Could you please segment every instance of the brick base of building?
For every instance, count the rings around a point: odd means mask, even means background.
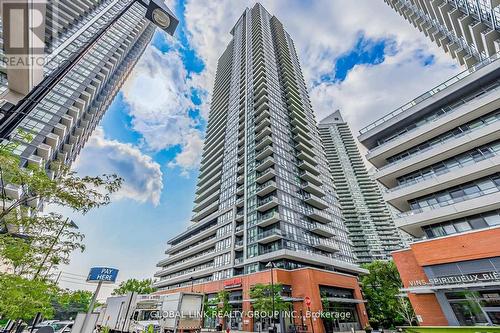
[[[318,313],[323,310],[322,301],[322,295],[320,295],[320,286],[345,289],[352,291],[359,324],[361,328],[368,324],[368,319],[357,276],[310,268],[292,270],[273,269],[273,282],[291,287],[291,296],[294,313],[299,315],[294,316],[293,324],[298,326],[307,325],[307,332],[325,333],[325,326],[321,318],[306,318],[305,313]],[[249,293],[252,286],[259,283],[266,284],[271,284],[271,271],[269,270],[240,276],[226,280],[209,282],[180,288],[158,291],[157,294],[165,294],[177,292],[197,292],[207,294],[214,294],[222,290],[233,291],[242,290],[242,331],[254,331],[254,318],[246,315],[252,311]],[[310,301],[310,306],[303,300],[308,297]],[[337,300],[341,303],[350,301],[346,300]]]

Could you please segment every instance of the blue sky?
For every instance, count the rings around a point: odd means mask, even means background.
[[[70,278],[70,274],[85,275],[91,266],[104,265],[120,268],[119,280],[151,277],[166,248],[166,241],[188,225],[194,197],[197,173],[217,59],[230,39],[229,31],[246,6],[252,6],[252,1],[221,0],[208,2],[200,0],[167,1],[181,21],[175,38],[157,32],[144,54],[75,164],[75,168],[83,174],[117,173],[126,179],[125,187],[109,206],[82,216],[72,216],[86,235],[86,252],[74,254],[70,265],[63,267],[63,286],[71,288],[88,288],[79,278]],[[262,1],[267,9],[278,16],[294,39],[318,120],[339,107],[355,131],[457,72],[459,68],[380,0],[358,0],[355,5],[351,0],[319,0],[312,2],[293,0]]]

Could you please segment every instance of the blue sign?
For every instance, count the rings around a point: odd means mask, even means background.
[[[118,273],[118,269],[102,267],[95,267],[91,268],[87,278],[87,282],[101,282],[114,283],[116,280]]]

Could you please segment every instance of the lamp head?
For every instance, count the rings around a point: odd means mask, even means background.
[[[158,27],[169,34],[173,35],[176,29],[179,22],[178,20],[167,6],[165,5],[164,0],[150,0],[147,5],[146,18],[154,23]]]

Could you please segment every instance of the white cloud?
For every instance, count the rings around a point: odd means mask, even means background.
[[[116,199],[125,198],[131,199],[143,203],[150,201],[155,205],[159,205],[161,193],[163,188],[163,176],[159,164],[155,162],[152,158],[144,154],[136,147],[130,144],[122,143],[118,141],[106,139],[103,129],[98,127],[88,141],[85,148],[79,156],[74,165],[74,169],[80,173],[85,175],[116,174],[124,179],[124,183],[119,191],[114,195]]]
[[[385,61],[378,65],[357,65],[349,73],[344,81],[335,83],[329,82],[323,82],[310,90],[311,100],[319,120],[323,118],[336,109],[341,109],[344,117],[350,125],[354,135],[357,135],[358,130],[416,97],[456,74],[457,68],[448,60],[443,61],[438,58],[433,65],[423,67],[422,60],[415,56],[414,48],[403,43],[395,55],[386,56]]]
[[[456,72],[452,60],[382,1],[364,0],[317,0],[313,1],[265,0],[261,3],[281,20],[294,40],[306,81],[309,85],[315,109],[321,116],[340,107],[346,107],[351,120],[358,121],[354,127],[360,127],[362,122],[382,116],[403,102],[408,100]],[[221,0],[217,1],[187,0],[185,16],[190,44],[206,63],[206,70],[196,79],[198,85],[209,92],[211,91],[216,69],[217,60],[231,38],[229,32],[245,8],[253,6],[254,1]],[[337,85],[325,84],[313,88],[313,83],[319,81],[322,76],[334,72],[335,59],[352,49],[360,34],[373,39],[390,39],[401,54],[387,57],[381,66],[357,66],[346,81]],[[424,68],[417,60],[412,58],[412,54],[419,50],[426,54],[434,54],[437,62]]]
[[[197,128],[198,122],[189,115],[189,110],[194,107],[191,98],[192,85],[179,53],[174,50],[164,53],[151,45],[146,51],[134,70],[131,77],[124,86],[123,91],[125,100],[130,106],[130,112],[133,129],[142,135],[147,148],[155,151],[159,151],[180,145],[181,151],[172,165],[176,165],[185,170],[191,169],[197,166],[199,161],[198,157],[201,153],[201,134]]]
[[[203,146],[203,139],[198,131],[192,131],[187,136],[186,134],[186,139],[181,148],[181,152],[177,154],[174,160],[169,163],[169,167],[179,167],[183,170],[182,173],[183,175],[187,176],[187,170],[191,169],[195,166],[199,165],[201,158],[201,153]]]

